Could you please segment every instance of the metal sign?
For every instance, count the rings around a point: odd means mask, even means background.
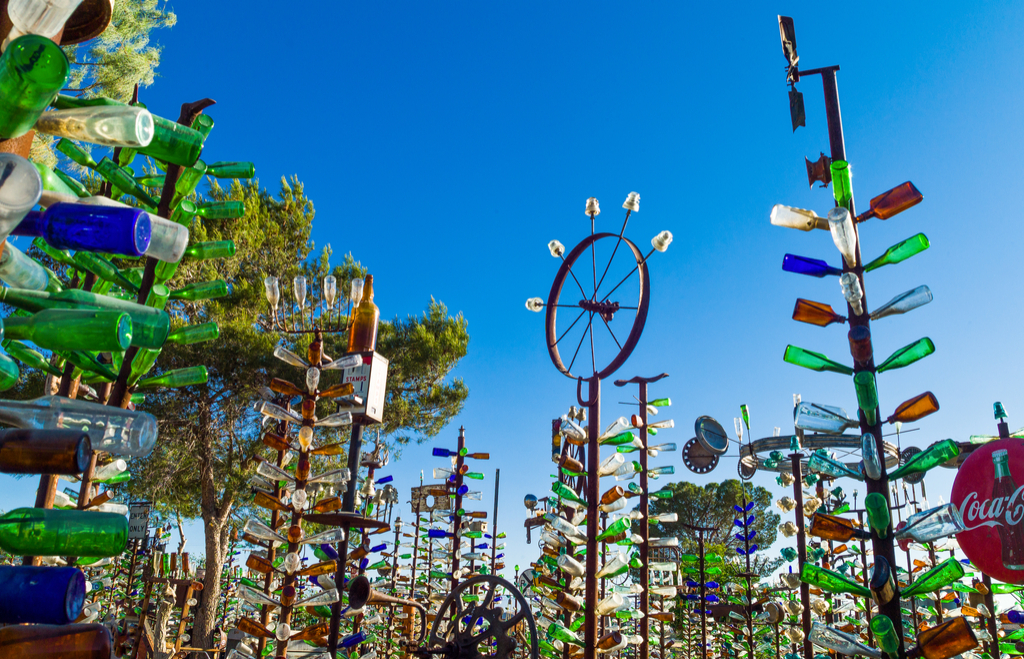
[[[382,421],[389,361],[376,352],[361,353],[364,362],[360,365],[343,371],[342,383],[352,383],[354,388],[354,394],[364,400],[364,407],[352,410],[352,414],[358,420],[362,417],[362,423]]]
[[[149,520],[151,509],[151,504],[147,503],[136,503],[129,506],[129,540],[144,540],[148,535]]]
[[[952,488],[951,501],[959,511],[965,530],[958,533],[956,537],[961,548],[974,565],[985,574],[1002,582],[1018,584],[1024,583],[1024,487],[1018,484],[1024,484],[1024,439],[1005,439],[990,442],[976,448],[959,469]]]
[[[453,508],[453,501],[452,497],[440,493],[446,490],[445,485],[426,485],[411,488],[411,503],[413,513],[422,513],[436,510],[443,511],[451,511]],[[430,502],[428,505],[428,497],[430,497]]]

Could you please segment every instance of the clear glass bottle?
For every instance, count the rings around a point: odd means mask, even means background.
[[[0,423],[26,429],[71,429],[88,432],[94,451],[103,451],[123,456],[142,457],[151,452],[157,438],[158,430],[156,419],[149,413],[129,410],[57,396],[46,396],[26,401],[0,401]]]
[[[59,137],[106,146],[136,148],[148,146],[153,139],[154,129],[153,117],[148,110],[139,107],[121,106],[94,106],[44,112],[35,123],[34,127],[37,131]]]

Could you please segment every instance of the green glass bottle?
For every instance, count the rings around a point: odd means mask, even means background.
[[[901,597],[908,598],[919,594],[932,593],[960,579],[965,573],[964,566],[955,558],[950,557],[922,575],[901,592]]]
[[[170,370],[159,376],[144,379],[139,381],[136,385],[140,388],[146,388],[165,387],[174,388],[207,383],[208,377],[207,371],[205,366],[194,366],[185,368]]]
[[[800,577],[803,582],[816,586],[827,592],[838,593],[847,593],[868,598],[872,596],[869,589],[838,573],[817,566],[807,561],[801,568]]]
[[[631,525],[631,520],[627,517],[623,517],[610,524],[604,531],[597,536],[597,541],[603,541],[608,538],[613,537],[627,531]]]
[[[114,381],[117,377],[117,372],[112,369],[111,365],[99,361],[98,354],[87,351],[59,351],[59,355],[85,373],[97,376],[104,381]]]
[[[857,472],[849,468],[844,464],[828,456],[818,453],[814,453],[809,460],[808,465],[808,471],[815,473],[823,473],[833,477],[850,477],[860,481],[864,481],[864,476]]]
[[[587,503],[582,499],[570,488],[562,482],[554,482],[551,487],[551,490],[556,494],[561,497],[577,503],[585,505]]]
[[[217,322],[209,322],[197,325],[184,326],[172,331],[167,338],[166,342],[182,345],[187,345],[212,340],[216,340],[219,336],[219,328]]]
[[[113,263],[96,253],[80,250],[75,253],[73,260],[76,268],[88,272],[125,290],[135,294],[139,293],[139,286],[123,275]]]
[[[898,656],[899,640],[897,636],[892,622],[890,618],[883,614],[876,613],[869,624],[870,628],[879,647],[887,654],[894,658]]]
[[[214,281],[193,283],[171,292],[170,298],[176,300],[181,300],[196,301],[213,299],[223,297],[229,294],[225,280],[216,280]]]
[[[43,164],[39,163],[33,163],[40,175],[43,185],[43,189],[47,191],[65,195],[76,195],[76,190],[69,186],[61,176],[55,171]]]
[[[246,179],[252,179],[255,175],[255,168],[253,162],[237,162],[219,161],[209,165],[207,169],[207,175],[217,178]]]
[[[865,508],[867,512],[869,524],[875,531],[880,538],[885,538],[891,521],[891,517],[888,502],[883,494],[876,492],[868,494],[865,498]]]
[[[151,370],[163,349],[158,349],[140,348],[131,363],[131,367],[128,382],[129,386],[134,386],[137,382]]]
[[[820,372],[825,371],[829,371],[847,375],[853,374],[853,369],[832,360],[820,353],[806,350],[795,346],[789,345],[786,349],[784,355],[784,361],[796,365]]]
[[[234,256],[235,252],[235,243],[231,240],[224,240],[220,241],[215,241],[196,243],[192,244],[185,250],[185,254],[198,260],[205,260],[217,258],[225,258]]]
[[[834,160],[830,166],[834,196],[837,205],[848,209],[852,200],[852,185],[850,167],[848,162],[841,160]]]
[[[466,472],[464,475],[465,478],[476,480],[484,480],[484,474],[477,472]]]
[[[97,162],[92,157],[89,153],[68,139],[63,138],[57,142],[56,150],[66,156],[80,166],[95,170],[97,166]]]
[[[52,364],[40,353],[21,342],[12,340],[4,340],[3,347],[9,355],[26,366],[40,370],[56,377],[61,377],[63,373],[59,368]]]
[[[947,462],[959,455],[960,450],[955,441],[948,439],[933,444],[921,452],[915,455],[889,475],[889,480],[893,481],[904,477],[910,474],[926,472],[931,469]]]
[[[599,445],[604,445],[619,446],[629,444],[636,440],[636,436],[630,431],[625,431],[616,435],[599,440]]]
[[[0,300],[20,309],[36,312],[46,309],[67,309],[88,308],[121,310],[130,315],[132,323],[132,345],[140,347],[158,348],[162,346],[169,332],[170,320],[166,312],[159,309],[138,305],[132,301],[122,300],[111,296],[99,295],[76,289],[67,290],[56,293],[7,288],[0,288]]]
[[[868,272],[885,265],[898,263],[911,257],[927,249],[930,245],[928,238],[922,232],[891,247],[881,256],[864,266],[864,271]]]
[[[33,241],[32,246],[39,249],[56,262],[75,268],[77,267],[69,251],[65,250],[60,250],[51,246],[38,236]]]
[[[130,344],[132,329],[131,319],[126,313],[116,310],[62,309],[46,309],[30,316],[9,316],[4,323],[5,336],[10,339],[30,341],[43,348],[62,350],[81,350],[114,351],[126,350]]]
[[[65,186],[80,198],[92,197],[92,193],[77,179],[56,168],[52,173],[63,182]],[[42,165],[37,164],[37,168]]]
[[[158,201],[149,195],[145,188],[138,183],[130,171],[121,167],[108,157],[104,157],[95,167],[95,171],[114,186],[125,193],[134,197],[147,207],[155,209],[158,205]]]
[[[203,204],[197,207],[196,215],[205,219],[236,219],[242,217],[245,212],[244,202],[240,201],[221,201]]]
[[[854,379],[854,385],[860,409],[864,412],[868,424],[873,426],[877,421],[877,416],[878,400],[875,376],[871,371],[862,371],[855,374]]]
[[[60,47],[48,38],[32,34],[19,37],[10,42],[0,58],[0,138],[14,138],[28,133],[47,106],[52,102],[59,91],[67,82],[70,71],[70,63]]]
[[[878,373],[905,367],[931,354],[936,350],[934,344],[929,337],[925,337],[917,341],[901,348],[891,355],[880,365],[876,369]]]
[[[19,508],[0,516],[0,547],[11,554],[38,556],[115,556],[123,552],[127,544],[128,520],[124,515],[73,510],[57,510],[37,508]]]
[[[201,160],[197,160],[193,166],[182,169],[178,179],[175,184],[175,191],[172,197],[171,206],[175,206],[181,201],[193,193],[207,170],[205,162]]]

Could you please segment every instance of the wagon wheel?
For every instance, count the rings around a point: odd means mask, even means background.
[[[529,603],[512,583],[493,575],[480,575],[462,582],[450,593],[438,610],[428,637],[428,647],[446,647],[445,657],[461,659],[510,659],[520,643],[513,637],[529,634],[530,659],[539,659],[538,634]],[[475,586],[481,586],[479,600],[465,603],[462,598],[463,593],[471,592]],[[500,594],[500,601],[495,601]]]
[[[632,353],[642,333],[648,313],[650,280],[645,256],[634,243],[618,234],[597,232],[586,238],[565,256],[552,285],[546,305],[546,332],[549,354],[557,369],[570,378],[578,378],[572,373],[574,366],[586,371],[586,353],[590,352],[591,372],[582,375],[589,378],[592,373],[602,380],[617,370]],[[568,317],[559,327],[557,314],[561,308]],[[598,256],[599,246],[602,252],[608,254],[607,260]],[[563,350],[569,361],[567,366],[563,358]]]

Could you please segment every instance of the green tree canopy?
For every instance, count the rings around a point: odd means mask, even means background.
[[[733,506],[743,506],[744,501],[755,503],[749,514],[756,518],[750,528],[757,533],[751,542],[759,546],[751,561],[751,570],[763,578],[775,571],[782,562],[779,558],[768,558],[770,547],[776,542],[780,517],[772,509],[773,498],[769,489],[732,479],[721,482],[698,485],[683,481],[670,484],[665,488],[675,493],[671,499],[652,499],[651,516],[674,512],[678,514],[678,523],[658,523],[658,535],[679,537],[683,552],[697,554],[699,533],[687,526],[715,529],[704,533],[705,551],[717,553],[727,559],[740,555],[735,549],[745,546],[737,537],[738,528],[733,523],[740,516]]]
[[[167,344],[160,355],[155,372],[205,364],[209,375],[207,384],[149,394],[141,408],[153,413],[160,422],[160,438],[154,453],[132,465],[133,479],[128,488],[132,495],[151,500],[170,517],[202,518],[204,523],[206,576],[203,602],[197,613],[194,637],[202,644],[207,643],[216,620],[215,604],[220,590],[219,576],[225,559],[231,527],[256,512],[247,508],[255,456],[272,454],[263,446],[261,416],[253,409],[261,388],[275,376],[301,384],[303,372],[272,357],[280,336],[265,330],[270,310],[264,296],[264,278],[270,274],[280,277],[283,290],[297,273],[306,276],[315,291],[329,268],[330,248],[316,252],[310,237],[314,209],[298,179],[283,180],[276,198],[254,181],[234,183],[227,190],[213,183],[207,197],[213,200],[243,200],[247,212],[239,220],[194,220],[189,243],[219,240],[234,240],[236,251],[232,258],[200,261],[186,256],[169,285],[174,290],[188,284],[222,279],[228,284],[229,296],[215,300],[175,305],[171,328],[215,321],[221,330],[219,340],[189,345]],[[380,323],[377,351],[391,360],[381,439],[394,445],[423,440],[436,434],[462,407],[469,391],[461,380],[447,377],[468,349],[467,323],[461,314],[452,318],[444,305],[431,299],[424,313]],[[351,280],[367,272],[350,254],[329,272],[337,277],[339,291],[348,291]],[[337,358],[348,344],[345,335],[325,336],[325,353]],[[299,335],[287,345],[302,355],[312,335]],[[328,428],[317,429],[317,443],[328,443]],[[328,371],[323,376],[326,385],[338,381],[339,373]],[[334,429],[336,442],[347,436],[347,428]],[[321,402],[318,416],[334,411]]]

